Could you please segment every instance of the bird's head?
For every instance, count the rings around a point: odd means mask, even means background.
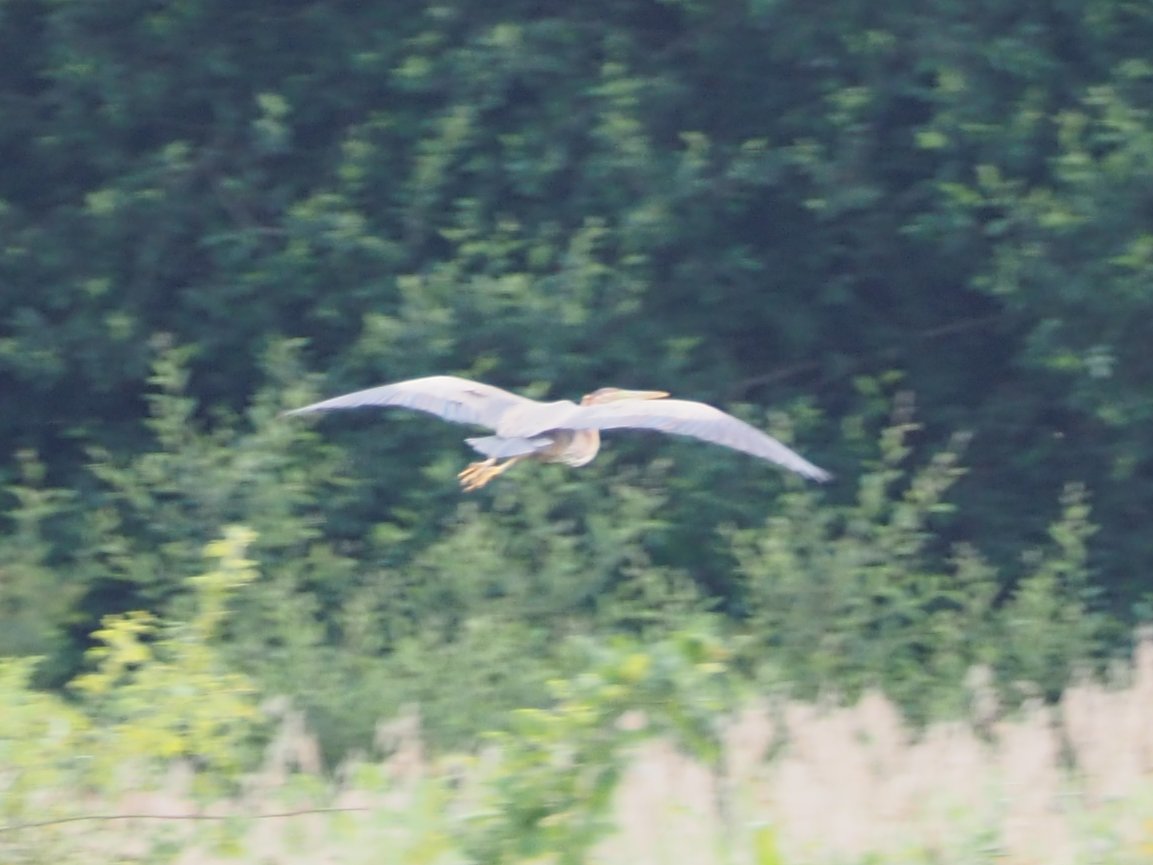
[[[652,400],[665,398],[669,396],[669,392],[661,391],[631,390],[612,387],[604,387],[584,396],[581,401],[581,405],[589,406],[624,400]]]

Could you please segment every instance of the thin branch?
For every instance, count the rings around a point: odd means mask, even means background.
[[[817,360],[799,362],[761,374],[743,379],[734,385],[731,390],[734,395],[741,396],[751,388],[781,381],[802,374],[817,371],[822,363]],[[1005,313],[999,312],[986,315],[963,319],[915,332],[909,335],[909,342],[920,342],[979,328],[989,325],[1005,317]],[[858,368],[869,361],[887,354],[894,349],[900,351],[901,345],[892,348],[856,355],[849,358],[853,366]]]
[[[315,814],[365,812],[372,810],[364,806],[304,809],[245,815],[232,814],[220,815],[198,814],[128,814],[82,815],[39,821],[0,826],[0,834],[72,823],[106,821],[145,820],[190,821],[219,821],[235,819],[239,817],[253,820],[287,818]]]

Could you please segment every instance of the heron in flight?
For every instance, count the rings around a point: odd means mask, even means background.
[[[487,427],[496,434],[465,439],[469,446],[487,458],[469,465],[457,475],[464,491],[476,491],[520,461],[528,459],[579,467],[592,461],[600,449],[600,432],[624,428],[653,430],[692,437],[741,451],[778,464],[814,481],[826,481],[832,476],[773,438],[741,420],[702,402],[669,399],[665,391],[628,390],[606,386],[583,397],[579,404],[569,401],[539,402],[487,384],[444,375],[409,380],[353,392],[288,411],[286,416],[369,406],[405,408],[430,413],[452,422]]]

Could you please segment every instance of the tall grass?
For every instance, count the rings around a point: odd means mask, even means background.
[[[635,755],[618,793],[618,833],[603,846],[604,862],[639,863],[716,862],[845,863],[1139,863],[1153,861],[1153,640],[1140,642],[1131,667],[1112,685],[1088,682],[1069,688],[1057,705],[1034,704],[1001,719],[979,677],[975,677],[971,718],[912,730],[889,700],[874,691],[847,708],[800,703],[750,706],[731,722],[726,734],[724,773],[713,773],[659,741],[647,743]]]
[[[643,739],[629,751],[612,802],[613,830],[582,860],[610,865],[745,863],[759,865],[815,863],[1046,863],[1147,863],[1153,856],[1153,637],[1140,640],[1131,663],[1115,671],[1110,682],[1087,681],[1067,689],[1056,704],[1033,703],[1004,717],[979,672],[969,678],[969,718],[914,730],[888,698],[872,691],[852,705],[782,701],[750,704],[724,724],[720,759],[707,764],[680,751],[666,738]],[[242,861],[264,863],[447,863],[476,861],[466,853],[469,828],[485,816],[486,788],[502,768],[500,747],[467,756],[429,757],[413,717],[380,725],[377,742],[384,757],[354,761],[335,773],[322,773],[315,742],[296,716],[284,712],[284,723],[268,750],[266,765],[233,796],[206,804],[188,767],[177,763],[162,779],[142,777],[115,801],[87,799],[74,790],[58,789],[45,813],[136,815],[127,819],[84,821],[0,831],[4,862],[174,862],[197,865]],[[499,861],[574,862],[546,851],[534,857]]]

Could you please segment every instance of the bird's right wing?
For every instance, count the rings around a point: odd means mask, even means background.
[[[452,376],[430,376],[362,390],[329,399],[285,412],[289,415],[362,407],[400,407],[434,414],[449,422],[484,426],[495,429],[501,416],[515,407],[534,404],[532,400],[491,385]]]
[[[629,400],[577,407],[558,426],[569,429],[596,429],[602,431],[621,429],[646,429],[691,437],[737,450],[770,461],[810,479],[824,482],[832,477],[829,473],[805,459],[783,443],[739,419],[705,403],[673,399]]]

